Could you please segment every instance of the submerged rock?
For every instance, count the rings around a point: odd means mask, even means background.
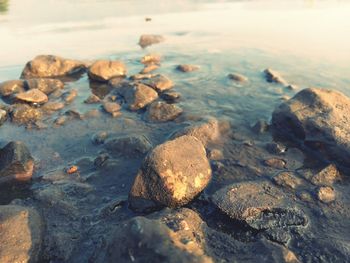
[[[161,94],[161,98],[168,103],[175,103],[180,100],[181,96],[181,94],[177,92],[173,91],[166,91]]]
[[[64,102],[68,104],[74,101],[78,94],[78,91],[76,89],[72,89],[68,91],[63,94],[62,93],[62,98]]]
[[[247,82],[248,80],[248,78],[240,74],[236,73],[230,73],[229,75],[228,73],[228,78],[235,81],[240,82]]]
[[[335,192],[333,188],[328,186],[322,186],[324,187],[320,187],[317,191],[317,197],[320,201],[325,203],[329,203],[334,201],[336,196]]]
[[[34,123],[42,118],[42,112],[39,108],[34,108],[26,104],[15,104],[11,106],[10,111],[11,120],[15,123],[20,124]]]
[[[121,62],[119,61],[103,60],[99,60],[95,62],[89,67],[88,74],[90,79],[97,81],[103,82],[107,82],[111,79],[113,78],[125,76],[127,72],[125,65]]]
[[[276,184],[280,186],[289,188],[294,189],[298,187],[301,183],[301,180],[297,177],[296,177],[294,173],[290,172],[281,172],[273,178],[273,180]]]
[[[159,92],[163,92],[163,91],[171,89],[174,85],[172,81],[167,77],[161,74],[156,74],[158,75],[152,75],[152,77],[147,79],[142,80],[142,83],[153,88],[154,89]]]
[[[156,64],[148,64],[150,65],[145,65],[145,66],[140,72],[140,74],[147,74],[154,71],[158,69],[160,67]]]
[[[264,73],[267,81],[269,82],[273,82],[285,85],[288,85],[287,81],[283,79],[283,78],[280,74],[280,73],[276,71],[269,68],[265,70],[264,69]]]
[[[260,134],[268,131],[269,130],[269,126],[267,122],[264,120],[260,120],[262,119],[258,120],[252,128],[252,129],[255,133]]]
[[[303,144],[321,154],[327,159],[337,161],[339,165],[350,166],[350,121],[349,117],[350,107],[350,99],[343,94],[337,91],[318,89],[314,87],[309,89],[305,89],[296,94],[293,98],[277,107],[273,113],[272,118],[272,128],[275,136],[286,138]]]
[[[37,79],[29,79],[25,81],[27,88],[31,90],[33,89],[37,89],[46,94],[47,95],[51,94],[52,93],[57,90],[63,89],[64,88],[64,84],[61,80],[55,79],[44,78],[41,78]]]
[[[111,138],[111,139],[105,142],[105,146],[108,151],[113,154],[119,156],[131,157],[135,158],[145,155],[152,147],[152,145],[148,139],[148,138],[143,135],[132,135],[128,136],[124,136],[115,138]]]
[[[159,64],[161,60],[161,56],[157,54],[148,54],[144,56],[143,56],[141,60],[141,63],[146,65],[151,64]]]
[[[0,262],[4,263],[25,262],[40,262],[39,256],[41,248],[42,242],[43,224],[40,216],[37,211],[31,208],[13,205],[8,205],[4,206],[0,206]]]
[[[335,165],[331,164],[329,165],[316,174],[311,178],[311,182],[315,185],[321,185],[332,186],[334,183],[335,182],[340,180],[340,174]]]
[[[18,141],[9,142],[5,147],[0,150],[0,183],[4,182],[17,181],[27,181],[31,179],[33,173],[34,165],[34,160],[31,155],[29,150],[23,142]]]
[[[84,103],[89,104],[93,104],[102,102],[101,101],[101,99],[97,96],[93,94],[91,94],[85,101],[84,99]]]
[[[199,70],[200,67],[196,65],[182,64],[180,66],[179,64],[176,68],[177,70],[185,73],[187,72],[191,72]]]
[[[182,114],[183,110],[179,107],[173,104],[169,104],[164,102],[159,101],[155,101],[157,102],[153,102],[147,109],[147,113],[146,111],[145,117],[147,121],[156,122],[163,122],[170,121],[175,119],[180,115]]]
[[[71,75],[86,68],[84,63],[79,61],[67,59],[60,57],[52,55],[39,55],[32,60],[27,63],[20,77],[25,79],[36,78],[43,78],[58,77],[62,76]]]
[[[25,84],[23,80],[11,80],[7,81],[0,83],[0,96],[5,97],[21,92],[24,92],[25,90]]]
[[[18,100],[30,103],[43,104],[47,102],[48,100],[48,99],[47,95],[38,89],[32,89],[25,92],[23,92],[16,94],[15,98]]]
[[[172,207],[179,207],[189,202],[205,188],[211,179],[211,170],[209,162],[206,156],[206,152],[201,142],[193,136],[183,136],[174,140],[168,141],[154,148],[146,157],[136,177],[129,194],[129,200],[131,208],[137,211],[146,211],[160,208],[165,206]]]
[[[106,112],[111,114],[114,117],[116,117],[120,115],[121,114],[120,111],[121,107],[118,103],[114,102],[104,102],[103,104],[103,108]]]
[[[139,40],[139,45],[143,48],[144,48],[151,45],[160,43],[166,40],[165,39],[163,36],[159,35],[154,35],[146,34],[141,36]]]

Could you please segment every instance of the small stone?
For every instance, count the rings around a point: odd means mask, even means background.
[[[228,73],[228,78],[235,81],[240,82],[247,82],[248,80],[248,78],[240,74],[236,73],[230,73],[229,75]]]
[[[161,60],[161,56],[157,54],[149,54],[144,56],[143,56],[141,60],[141,63],[144,64],[159,64]]]
[[[294,91],[299,89],[298,86],[291,84],[289,85],[287,85],[286,88],[290,90],[293,90]]]
[[[295,176],[292,172],[282,172],[273,178],[273,180],[276,184],[280,186],[289,188],[294,189],[301,184],[301,180]]]
[[[67,116],[61,116],[57,118],[54,122],[55,124],[60,126],[64,124],[65,124],[65,123],[67,120]]]
[[[143,135],[131,135],[127,136],[124,136],[120,137],[112,138],[105,142],[105,146],[108,151],[109,152],[113,155],[118,156],[122,156],[136,158],[143,156],[150,150],[152,149],[152,145],[147,137]]]
[[[264,164],[267,166],[278,169],[285,169],[286,163],[283,159],[275,158],[271,158],[266,160],[265,159]]]
[[[146,47],[151,45],[160,43],[166,40],[165,39],[163,36],[159,35],[152,35],[144,34],[146,35],[141,35],[139,42],[139,44],[142,48],[146,48]]]
[[[279,72],[273,70],[268,68],[269,69],[264,70],[264,73],[267,81],[269,82],[273,82],[285,85],[289,85],[288,84],[283,78],[280,74]]]
[[[157,91],[160,92],[171,89],[174,85],[172,81],[167,77],[161,74],[158,74],[151,77],[152,78],[142,80],[142,83],[151,87]]]
[[[156,70],[160,67],[159,66],[155,64],[148,64],[150,65],[146,65],[140,72],[140,74],[147,74]]]
[[[161,98],[168,103],[175,103],[180,100],[181,96],[181,94],[177,92],[173,91],[166,91],[161,94]]]
[[[79,92],[75,89],[71,89],[70,91],[64,93],[62,96],[63,101],[68,104],[72,102],[77,97],[78,93]]]
[[[191,72],[199,70],[200,67],[196,65],[182,64],[183,65],[178,65],[176,68],[177,70],[185,73],[190,72]]]
[[[84,118],[84,117],[81,113],[76,110],[72,109],[68,110],[64,113],[64,114],[72,119],[74,119],[83,120]]]
[[[64,108],[65,104],[61,102],[54,102],[48,101],[50,102],[45,103],[42,107],[41,109],[45,111],[52,112],[52,111],[56,111],[60,110]]]
[[[154,102],[148,107],[146,112],[145,117],[147,121],[156,122],[165,122],[170,121],[175,119],[180,115],[182,114],[183,110],[179,107],[173,104],[169,104],[164,102],[161,102],[157,101],[159,102]]]
[[[334,201],[336,197],[336,196],[335,192],[333,188],[328,186],[323,186],[325,187],[320,187],[317,191],[317,196],[318,200],[319,200],[324,203],[329,203]]]
[[[253,125],[252,129],[255,133],[260,134],[268,131],[269,127],[268,123],[264,120],[258,120],[254,126]]]
[[[103,108],[106,112],[111,114],[114,117],[116,117],[120,115],[120,114],[119,110],[120,112],[121,107],[118,103],[114,102],[104,102],[103,104]]]
[[[210,151],[208,156],[210,160],[219,160],[224,159],[223,152],[221,150],[217,149],[214,149]]]
[[[25,90],[25,84],[23,80],[9,80],[11,81],[7,81],[0,83],[0,96],[6,97],[17,93],[24,92]]]
[[[333,182],[340,180],[340,174],[337,168],[334,164],[331,164],[329,165],[323,169],[318,173],[311,178],[311,182],[315,185],[322,185],[331,186],[335,183]]]
[[[37,89],[48,95],[52,93],[57,90],[60,90],[64,88],[64,84],[61,80],[55,79],[44,78],[41,78],[37,79],[29,79],[25,81],[26,85],[29,90],[33,89]]]
[[[46,103],[48,100],[48,98],[46,94],[41,91],[37,89],[32,89],[25,92],[23,92],[16,94],[15,98],[18,100],[20,100],[25,102],[41,104]]]
[[[94,94],[92,94],[83,102],[87,104],[91,104],[100,103],[101,101],[101,99],[97,96]]]
[[[303,191],[299,193],[298,196],[302,201],[307,202],[312,202],[312,196],[310,195],[311,194],[305,191]]]
[[[106,131],[102,131],[100,132],[99,132],[93,135],[91,139],[92,143],[96,145],[103,144],[107,138],[108,137],[108,133]]]
[[[121,77],[126,75],[127,71],[125,66],[122,62],[118,61],[104,60],[98,60],[89,67],[88,74],[90,79],[97,81],[103,82],[107,82],[111,79],[117,77]]]

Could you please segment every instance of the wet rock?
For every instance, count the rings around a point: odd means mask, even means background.
[[[208,156],[210,160],[219,160],[224,159],[223,152],[221,150],[217,149],[213,149],[209,152]]]
[[[183,65],[178,65],[176,68],[177,70],[185,73],[190,72],[191,72],[199,70],[200,67],[196,65],[182,64]]]
[[[260,134],[268,131],[269,127],[268,123],[264,120],[258,120],[254,126],[253,125],[252,129],[255,133]]]
[[[292,140],[298,143],[302,143],[327,159],[336,161],[341,165],[346,166],[350,166],[350,143],[349,145],[350,128],[349,123],[350,99],[338,91],[327,90],[314,88],[305,89],[296,94],[292,99],[282,104],[276,108],[272,116],[272,126],[274,135],[280,137]]]
[[[7,111],[2,109],[0,109],[0,127],[7,119]]]
[[[340,179],[340,174],[335,165],[333,164],[331,164],[329,165],[316,174],[311,178],[311,182],[315,185],[321,185],[330,186],[334,184],[334,182],[339,181]]]
[[[30,103],[43,104],[47,102],[48,100],[48,98],[46,94],[41,91],[37,89],[32,89],[25,92],[17,93],[15,97],[18,100]]]
[[[14,205],[8,205],[4,206],[0,206],[0,262],[4,263],[23,262],[39,262],[39,258],[42,242],[43,224],[40,216],[37,211],[32,208],[30,208]]]
[[[235,81],[240,82],[247,82],[248,80],[248,78],[240,74],[236,73],[230,73],[229,75],[228,73],[228,78]]]
[[[32,60],[27,63],[20,77],[25,79],[36,78],[43,78],[58,77],[62,76],[71,75],[86,68],[83,62],[67,59],[61,57],[50,55],[39,55]]]
[[[120,85],[117,91],[125,100],[128,105],[129,110],[138,110],[143,108],[158,98],[158,93],[153,89],[141,83],[131,83],[127,82]]]
[[[78,94],[78,91],[76,89],[72,89],[69,91],[65,92],[62,96],[63,101],[68,104],[74,101]]]
[[[65,106],[65,104],[61,102],[50,101],[46,103],[40,108],[44,111],[47,112],[51,112],[60,110],[64,108]]]
[[[172,81],[167,77],[161,74],[158,74],[151,77],[152,78],[142,80],[142,83],[153,88],[154,89],[159,92],[163,92],[163,91],[171,89],[174,85]]]
[[[103,104],[103,108],[106,112],[111,114],[114,117],[120,116],[121,113],[120,112],[121,107],[118,103],[114,102],[104,102]]]
[[[291,172],[282,172],[273,178],[273,180],[277,185],[288,188],[294,189],[298,187],[301,183],[301,180],[297,177]]]
[[[274,154],[280,154],[285,152],[286,151],[286,147],[283,145],[279,143],[273,142],[269,143],[267,143],[265,147],[269,153]]]
[[[175,103],[180,100],[181,96],[181,94],[177,92],[173,91],[166,91],[161,94],[161,98],[168,103]]]
[[[21,124],[33,123],[41,119],[42,117],[42,113],[40,109],[34,108],[26,104],[15,104],[11,106],[10,113],[11,119],[14,123]]]
[[[159,66],[155,64],[148,64],[150,65],[146,65],[140,72],[140,74],[147,74],[156,70],[160,67]]]
[[[169,104],[164,102],[156,101],[149,105],[146,112],[145,117],[147,121],[154,122],[165,122],[170,121],[175,119],[180,115],[182,114],[183,110],[179,107],[173,104]]]
[[[84,99],[84,103],[89,104],[93,104],[102,102],[101,101],[101,99],[97,96],[93,94],[91,94],[85,101]]]
[[[0,83],[0,96],[5,97],[21,92],[24,92],[25,90],[25,84],[23,80],[11,80],[7,81]]]
[[[291,84],[285,87],[288,88],[286,89],[293,90],[294,91],[299,89],[298,86]]]
[[[157,54],[148,54],[144,56],[143,56],[141,60],[141,63],[146,65],[149,64],[159,64],[161,60],[161,56]]]
[[[163,36],[159,35],[154,35],[146,34],[141,36],[139,40],[139,44],[142,48],[146,48],[146,47],[151,45],[160,43],[166,40],[165,39]]]
[[[121,62],[120,61],[102,60],[98,60],[90,66],[88,72],[89,78],[95,81],[106,82],[111,79],[117,77],[125,76],[127,72],[125,65]]]
[[[271,158],[266,160],[265,159],[264,164],[267,166],[278,169],[285,169],[286,167],[286,163],[283,159],[275,158]]]
[[[68,110],[64,112],[65,116],[67,116],[71,119],[75,119],[82,120],[84,119],[84,117],[81,113],[76,110],[72,109],[69,109],[71,110]]]
[[[67,119],[68,119],[67,116],[61,116],[57,118],[57,120],[56,118],[54,122],[55,124],[60,126],[66,123]]]
[[[166,210],[148,217],[134,217],[116,228],[109,246],[107,256],[106,262],[151,262],[158,263],[165,262],[174,263],[183,262],[206,263],[213,263],[212,259],[206,255],[205,251],[206,247],[205,242],[205,237],[203,231],[205,224],[197,214],[189,209],[181,209],[173,211]]]
[[[47,95],[51,94],[52,93],[57,90],[60,90],[64,88],[64,84],[61,80],[55,79],[44,78],[41,78],[37,79],[29,79],[25,81],[26,85],[29,90],[36,89],[37,89],[46,94]]]
[[[131,75],[129,78],[129,79],[134,81],[137,80],[144,80],[152,78],[156,76],[155,74],[133,74],[135,75]]]
[[[280,74],[280,73],[276,71],[269,68],[265,70],[264,71],[265,77],[268,82],[273,82],[285,85],[288,85],[287,81],[283,79],[283,78]]]
[[[317,196],[318,200],[319,200],[324,203],[329,203],[334,201],[336,197],[336,196],[335,192],[333,188],[328,186],[323,186],[325,187],[320,187],[317,191]]]
[[[84,113],[83,119],[84,118],[96,118],[100,116],[101,114],[101,112],[97,109],[92,109],[88,111]]]
[[[100,132],[99,132],[93,135],[91,139],[92,143],[96,145],[103,144],[107,138],[108,137],[108,133],[106,131],[102,131]]]
[[[209,162],[206,156],[206,152],[201,142],[193,136],[183,136],[178,138],[164,143],[153,149],[146,157],[136,177],[133,185],[129,194],[129,200],[131,208],[137,211],[144,211],[156,209],[166,206],[171,207],[179,207],[189,202],[205,188],[211,179],[211,170]]]
[[[17,141],[13,141],[9,143],[4,147],[0,151],[0,182],[21,181],[27,181],[31,179],[33,173],[34,165],[34,161],[31,155],[29,150],[23,142]]]
[[[146,154],[152,147],[152,145],[146,136],[142,135],[128,135],[130,136],[125,136],[113,138],[105,142],[105,146],[108,151],[112,154],[118,156],[122,156],[136,158],[140,157]]]

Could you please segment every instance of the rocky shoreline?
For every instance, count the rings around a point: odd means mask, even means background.
[[[288,98],[273,111],[271,122],[259,121],[252,127],[235,127],[230,120],[204,116],[195,119],[177,103],[187,96],[176,91],[176,84],[167,76],[160,73],[162,58],[159,54],[148,54],[140,59],[143,69],[137,74],[129,76],[125,63],[116,60],[78,61],[50,55],[39,55],[26,64],[20,78],[0,83],[0,92],[3,102],[0,106],[0,129],[8,125],[23,126],[34,133],[42,129],[69,129],[76,122],[88,123],[95,118],[111,123],[122,121],[126,127],[121,135],[109,130],[100,130],[86,138],[85,132],[77,133],[82,149],[86,144],[93,145],[89,157],[58,165],[59,155],[53,154],[50,158],[52,162],[50,169],[33,157],[28,146],[19,140],[6,142],[0,151],[0,262],[247,262],[346,262],[350,256],[348,234],[350,229],[349,182],[349,125],[350,99],[338,91],[313,88],[301,90],[292,98]],[[81,102],[92,107],[83,113],[70,107],[79,94],[73,83],[86,76],[91,88],[91,94]],[[267,69],[260,74],[268,81],[290,90],[298,89],[273,70]],[[198,65],[181,64],[173,68],[183,74],[195,74],[202,69]],[[164,41],[163,36],[141,36],[140,46],[144,47]],[[250,80],[240,73],[229,73],[227,80],[243,84]],[[135,128],[145,124],[153,125],[148,130]],[[130,115],[139,117],[140,125],[131,119]]]

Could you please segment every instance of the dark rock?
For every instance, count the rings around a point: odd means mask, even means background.
[[[196,65],[182,64],[183,65],[178,65],[176,68],[177,70],[185,73],[190,72],[191,72],[199,70],[200,67]]]
[[[105,146],[108,151],[112,154],[118,156],[123,156],[128,157],[137,158],[146,154],[152,147],[152,145],[148,139],[148,138],[142,135],[132,135],[128,136],[124,136],[120,137],[112,138],[105,142]]]
[[[6,263],[17,262],[38,262],[40,261],[39,257],[42,243],[43,223],[41,218],[37,211],[32,208],[30,208],[14,205],[7,205],[5,206],[0,206],[0,262]]]
[[[54,122],[55,124],[60,126],[66,123],[67,119],[68,119],[67,116],[61,116],[57,118]]]
[[[17,181],[27,181],[31,179],[33,173],[34,165],[34,161],[28,149],[24,143],[19,141],[15,141],[8,143],[5,147],[0,150],[0,183],[6,182]]]
[[[20,124],[34,123],[42,118],[42,112],[40,109],[34,108],[26,104],[15,104],[11,106],[10,111],[11,120],[15,123]]]
[[[324,203],[330,203],[334,201],[336,197],[336,196],[335,192],[333,188],[328,186],[324,186],[317,189],[317,196],[318,200],[319,200]]]
[[[174,85],[172,81],[167,77],[163,75],[159,74],[155,75],[154,74],[151,78],[142,80],[142,83],[153,88],[154,89],[159,92],[163,92],[163,91],[171,89]]]
[[[286,147],[283,145],[279,143],[273,142],[269,143],[267,143],[266,146],[267,151],[272,154],[280,154],[285,152],[286,151]]]
[[[102,60],[98,60],[90,66],[88,72],[89,78],[95,81],[106,82],[107,82],[111,79],[117,77],[121,77],[126,75],[127,71],[125,66],[122,62],[118,61]]]
[[[144,48],[151,45],[160,43],[166,40],[165,39],[163,36],[159,35],[152,35],[144,34],[146,35],[141,35],[139,42],[139,45],[143,48]]]
[[[101,154],[100,154],[96,157],[94,161],[94,165],[97,167],[101,167],[104,166],[110,157],[108,154],[104,153],[103,153]]]
[[[48,98],[46,94],[41,91],[37,89],[32,89],[25,92],[17,93],[15,97],[18,100],[30,103],[41,104],[43,104],[47,102],[48,100]]]
[[[28,62],[23,70],[21,77],[25,79],[36,78],[43,78],[58,77],[62,76],[71,75],[86,68],[84,63],[79,61],[67,59],[61,57],[50,55],[39,55],[32,60]]]
[[[279,72],[273,70],[268,68],[269,69],[264,70],[264,73],[267,81],[269,82],[273,82],[285,85],[288,85],[287,81],[284,80],[282,76],[281,76]]]
[[[44,78],[41,78],[37,79],[29,79],[24,82],[29,90],[33,89],[37,89],[46,94],[47,95],[51,94],[52,93],[57,90],[60,90],[64,88],[64,84],[61,80],[55,79]]]
[[[92,94],[83,102],[87,104],[91,104],[100,103],[101,101],[101,99],[97,96],[93,94]]]
[[[175,119],[180,115],[182,114],[183,110],[179,107],[173,104],[169,104],[164,102],[156,101],[149,105],[146,112],[145,117],[147,121],[154,122],[165,122],[170,121]]]
[[[236,73],[230,73],[229,75],[228,73],[228,78],[235,81],[240,82],[247,82],[248,80],[248,78],[240,74]]]
[[[108,133],[106,131],[103,131],[99,132],[93,135],[91,139],[93,144],[100,145],[98,144],[103,144],[107,138],[108,137]]]
[[[206,156],[206,152],[203,146],[199,140],[192,136],[183,136],[174,140],[168,141],[154,148],[146,157],[136,177],[133,185],[129,194],[129,200],[131,208],[137,211],[144,211],[156,209],[166,206],[171,207],[179,207],[189,202],[205,188],[211,179],[211,170],[209,162]]]
[[[9,80],[11,81],[7,81],[0,83],[0,96],[5,97],[21,92],[24,92],[25,90],[25,84],[23,80]]]

